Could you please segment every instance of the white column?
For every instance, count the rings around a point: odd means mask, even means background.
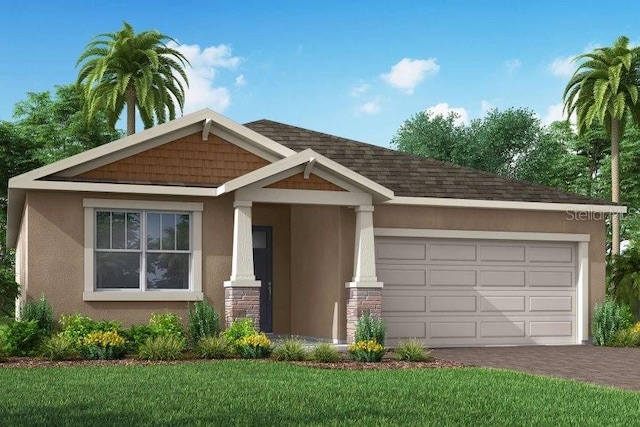
[[[377,281],[376,272],[375,253],[373,215],[374,207],[365,205],[359,206],[355,209],[356,215],[355,245],[354,264],[354,270],[352,282],[346,283],[347,287],[358,287],[375,288],[382,287],[382,283]]]
[[[224,287],[260,287],[260,281],[255,281],[253,258],[252,229],[251,208],[253,202],[247,201],[234,201],[234,221],[233,240],[232,263],[232,271],[230,280],[224,282]]]

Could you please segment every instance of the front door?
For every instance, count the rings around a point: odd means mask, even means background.
[[[268,333],[272,332],[272,271],[272,227],[268,226],[253,226],[252,232],[253,234],[253,247],[254,273],[257,281],[261,281],[260,296],[260,330]]]

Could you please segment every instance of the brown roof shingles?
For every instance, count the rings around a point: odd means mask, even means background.
[[[295,151],[300,151],[309,148],[354,171],[394,191],[396,196],[449,198],[464,199],[558,203],[612,205],[611,202],[570,193],[554,188],[524,182],[452,164],[408,154],[377,146],[267,120],[260,120],[244,124],[249,128]]]

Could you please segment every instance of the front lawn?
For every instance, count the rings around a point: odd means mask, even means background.
[[[275,362],[223,361],[143,366],[32,368],[0,368],[0,419],[3,425],[280,425],[300,424],[355,425],[395,424],[446,425],[626,425],[640,417],[639,394],[563,380],[540,377],[520,373],[473,368],[455,369],[364,371],[345,371],[316,369]]]

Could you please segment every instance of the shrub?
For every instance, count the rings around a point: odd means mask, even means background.
[[[189,311],[188,321],[189,337],[189,343],[192,348],[205,336],[218,336],[220,332],[219,319],[219,314],[214,308],[205,301],[197,301]]]
[[[198,341],[195,348],[195,352],[198,357],[205,359],[223,359],[230,358],[233,354],[233,348],[230,342],[224,336],[205,336]]]
[[[373,340],[383,346],[385,345],[386,326],[383,320],[379,318],[372,317],[369,312],[365,312],[359,319],[356,326],[355,337],[355,342]]]
[[[0,270],[0,316],[5,316],[13,319],[15,315],[15,300],[20,294],[20,286],[15,280],[15,273],[12,268],[6,268],[3,266]]]
[[[184,339],[171,334],[161,335],[154,338],[148,338],[140,347],[138,351],[138,358],[146,360],[166,361],[177,360],[182,358],[185,347],[185,343]]]
[[[617,347],[635,347],[640,346],[640,321],[633,326],[626,329],[622,329],[616,332],[616,333],[612,339],[611,345]]]
[[[272,353],[272,358],[279,361],[302,361],[308,359],[309,355],[308,351],[304,347],[304,342],[298,339],[291,338],[283,340],[283,341],[275,346]]]
[[[228,339],[229,342],[234,343],[245,337],[250,336],[256,334],[253,323],[252,319],[246,318],[242,319],[238,319],[232,322],[230,326],[223,332],[223,336]]]
[[[151,330],[155,336],[172,336],[180,339],[184,337],[184,332],[180,317],[171,313],[152,313],[149,323]]]
[[[27,356],[34,352],[39,345],[43,337],[43,332],[39,327],[37,321],[32,320],[30,321],[14,321],[1,330],[2,336],[0,336],[0,340],[5,343],[6,350],[9,354],[17,356]]]
[[[79,354],[77,349],[73,342],[66,336],[59,334],[46,338],[43,342],[40,348],[40,354],[47,359],[55,361],[64,360],[73,360],[78,358]]]
[[[0,362],[4,362],[9,355],[10,351],[8,344],[5,339],[5,334],[4,334],[2,329],[0,329]]]
[[[612,298],[607,297],[602,305],[596,305],[594,313],[593,332],[592,330],[595,345],[611,345],[614,337],[618,331],[629,328],[632,324],[633,320],[633,316],[628,306],[623,304],[618,304]]]
[[[254,333],[251,335],[245,336],[237,341],[236,342],[236,347],[240,356],[245,359],[257,359],[269,357],[272,351],[271,342],[264,333]]]
[[[634,314],[638,312],[638,303],[640,299],[640,247],[630,246],[623,253],[613,256],[607,265],[608,275],[609,279],[608,288],[609,293],[617,303],[628,305]]]
[[[349,345],[348,349],[354,360],[360,362],[380,362],[386,351],[385,347],[373,339],[369,340],[361,340]]]
[[[92,332],[85,336],[82,343],[83,344],[82,348],[85,356],[90,359],[110,360],[124,357],[126,350],[126,340],[116,331],[110,330],[112,331],[100,331]]]
[[[61,324],[62,330],[61,334],[66,337],[78,347],[82,347],[84,338],[91,333],[96,332],[116,331],[120,334],[122,333],[122,327],[120,323],[116,321],[95,321],[88,317],[77,314],[61,316],[59,323]]]
[[[137,352],[140,346],[145,343],[148,338],[156,337],[152,329],[149,325],[132,325],[124,334],[128,344],[128,350],[132,352]]]
[[[333,363],[338,362],[341,358],[341,354],[339,350],[333,345],[329,343],[320,343],[312,349],[310,356],[311,360],[321,363]]]
[[[433,360],[433,356],[431,356],[430,352],[420,341],[412,339],[404,341],[397,346],[395,350],[395,358],[400,361],[417,362],[421,362]]]
[[[53,309],[47,300],[44,293],[39,300],[34,302],[29,302],[25,304],[21,311],[21,321],[29,321],[33,320],[37,322],[39,329],[47,336],[53,332],[54,322],[54,314]]]

